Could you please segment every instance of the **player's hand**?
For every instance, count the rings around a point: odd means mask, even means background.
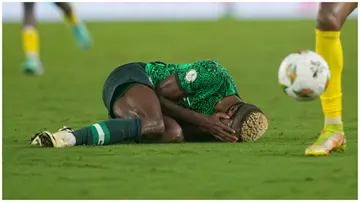
[[[222,122],[221,119],[230,119],[230,118],[227,114],[223,113],[217,113],[207,117],[205,122],[203,126],[207,132],[211,134],[216,138],[224,142],[236,142],[239,140],[238,139],[235,135],[236,131]]]

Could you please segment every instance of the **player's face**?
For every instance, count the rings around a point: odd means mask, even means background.
[[[215,106],[215,111],[220,112],[226,113],[231,117],[237,109],[239,104],[240,105],[244,103],[242,101],[238,96],[234,95],[229,95],[231,96],[227,96],[220,100]]]
[[[232,118],[233,118],[235,113],[238,109],[240,105],[235,105],[231,106],[227,114]]]
[[[231,128],[233,128],[236,132],[236,136],[239,137],[239,141],[241,141],[241,133],[240,135],[241,131],[241,128],[243,123],[242,119],[244,118],[239,115],[235,114],[234,114],[231,119],[232,123],[231,124]]]
[[[240,121],[242,119],[238,117],[240,116],[236,116],[239,108],[242,105],[240,104],[236,104],[231,106],[227,113],[230,117],[230,119],[228,120],[223,120],[223,123],[227,125],[235,130],[237,134],[235,135],[238,137],[240,137],[240,125],[241,127]]]

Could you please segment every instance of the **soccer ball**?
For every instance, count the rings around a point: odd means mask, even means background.
[[[329,83],[330,78],[330,74],[329,67],[326,61],[318,54],[312,51],[299,51],[301,52],[293,53],[289,54],[282,62],[279,69],[278,76],[279,82],[284,92],[289,96],[297,100],[302,101],[309,100],[313,100],[319,97],[326,89]]]

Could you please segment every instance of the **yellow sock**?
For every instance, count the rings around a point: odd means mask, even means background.
[[[320,54],[327,62],[330,68],[331,76],[329,84],[326,90],[321,97],[322,108],[325,118],[325,124],[341,124],[342,108],[342,94],[341,81],[343,65],[343,55],[342,48],[339,31],[321,31],[317,29],[316,32],[316,52]]]
[[[64,16],[66,21],[71,25],[75,25],[78,24],[78,19],[76,15],[75,15],[73,11],[72,13]]]
[[[30,26],[26,26],[23,30],[23,46],[26,56],[38,56],[39,52],[39,42],[38,33],[35,27]]]

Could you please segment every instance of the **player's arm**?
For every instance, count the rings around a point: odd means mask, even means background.
[[[195,111],[188,109],[176,104],[176,101],[180,100],[187,96],[186,92],[180,89],[180,88],[176,81],[176,76],[173,74],[167,78],[157,86],[156,90],[159,97],[162,108],[164,114],[172,117],[176,119],[181,121],[185,121],[192,124],[200,126],[204,125],[207,119],[207,116],[203,114],[195,112]]]
[[[214,136],[208,133],[204,130],[204,128],[185,122],[179,122],[178,120],[178,123],[181,127],[182,128],[183,136],[185,141],[196,142],[214,142],[218,141]]]
[[[223,113],[218,113],[211,116],[205,115],[183,107],[176,104],[176,100],[177,101],[186,97],[191,93],[195,93],[183,88],[179,85],[178,79],[176,74],[172,74],[159,84],[156,89],[161,104],[162,110],[164,114],[173,118],[180,121],[184,121],[191,124],[198,126],[204,129],[204,131],[210,133],[219,139],[223,141],[233,142],[237,141],[237,137],[234,136],[235,132],[232,128],[224,124],[219,120],[224,119],[229,119],[230,117]]]

